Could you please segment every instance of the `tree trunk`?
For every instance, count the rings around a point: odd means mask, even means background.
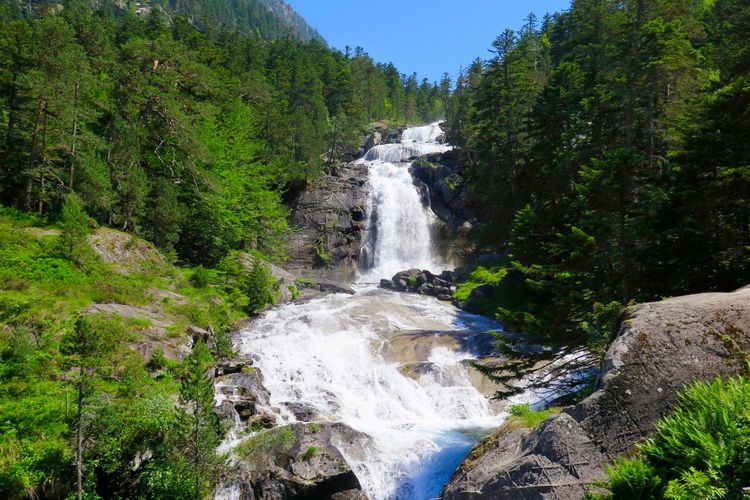
[[[25,197],[24,206],[25,210],[30,212],[31,208],[33,187],[33,178],[37,157],[37,151],[38,137],[42,113],[44,108],[44,100],[39,100],[37,111],[36,110],[34,129],[30,148]]]
[[[73,190],[73,182],[75,166],[75,160],[77,152],[78,115],[78,105],[80,85],[80,80],[77,80],[75,86],[73,107],[74,107],[73,127],[72,136],[71,154],[68,189]]]
[[[77,499],[82,500],[83,487],[82,474],[82,450],[83,446],[82,423],[82,415],[84,394],[83,385],[83,368],[81,365],[79,372],[80,379],[78,386],[77,408],[76,421],[76,444],[75,455],[77,479]]]

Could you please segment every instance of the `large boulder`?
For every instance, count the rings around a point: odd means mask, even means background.
[[[360,460],[366,447],[370,445],[370,438],[341,423],[322,423],[318,424],[293,424],[264,431],[247,439],[234,450],[237,461],[232,470],[230,480],[240,492],[240,498],[244,500],[319,499],[355,499],[366,498],[357,477],[337,447],[345,443],[348,454]]]
[[[295,274],[315,278],[324,278],[345,282],[351,282],[356,275],[365,227],[367,200],[369,188],[367,182],[368,178],[366,165],[351,164],[339,165],[326,170],[291,202],[292,209],[291,220],[292,235],[290,239],[289,258],[286,264],[287,269]]]
[[[587,484],[605,478],[604,465],[618,456],[632,452],[638,442],[652,433],[656,422],[670,412],[682,387],[694,381],[708,381],[717,376],[732,376],[742,372],[744,361],[741,353],[750,351],[750,288],[730,293],[714,293],[686,296],[629,308],[624,315],[619,333],[605,356],[595,392],[576,406],[550,418],[538,429],[530,433],[497,433],[481,444],[458,469],[443,491],[443,499],[488,498],[560,499],[582,498]]]
[[[452,294],[456,289],[453,281],[453,273],[449,272],[444,272],[439,276],[434,274],[427,270],[411,269],[396,273],[390,280],[386,279],[381,279],[379,285],[382,288],[395,291],[416,293],[436,297],[441,300],[452,301]]]

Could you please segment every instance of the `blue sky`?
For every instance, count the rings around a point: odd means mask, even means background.
[[[361,46],[378,62],[393,62],[402,73],[418,72],[420,78],[425,77],[437,81],[445,70],[453,76],[477,57],[488,58],[490,43],[506,28],[518,29],[529,12],[534,12],[541,18],[545,13],[565,10],[570,6],[570,0],[370,0],[286,0],[305,18],[310,25],[319,31],[332,47],[342,49],[348,45],[352,47]]]

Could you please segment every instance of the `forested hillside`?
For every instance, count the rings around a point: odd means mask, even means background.
[[[532,14],[519,32],[505,31],[492,44],[493,57],[487,61],[477,60],[460,79],[448,115],[447,131],[467,167],[473,201],[484,221],[481,237],[483,246],[507,254],[506,269],[494,268],[495,276],[514,276],[514,295],[524,297],[522,306],[500,300],[500,316],[508,327],[548,335],[568,343],[574,339],[605,346],[613,324],[625,304],[708,290],[730,291],[750,282],[750,123],[750,53],[746,39],[750,29],[750,6],[741,0],[626,1],[576,0],[568,11],[539,20]]]
[[[86,4],[109,14],[119,16],[127,12],[147,15],[153,10],[157,10],[167,17],[180,16],[188,20],[196,27],[205,32],[220,31],[236,32],[247,35],[258,35],[265,40],[281,39],[289,37],[307,42],[314,40],[325,43],[322,37],[292,8],[282,0],[183,0],[177,1],[153,0],[120,1],[114,0],[94,0]],[[33,0],[26,2],[19,2],[27,12],[43,12],[50,9],[54,10],[67,3],[54,0]]]
[[[401,74],[393,65],[377,63],[362,49],[342,54],[315,40],[308,43],[286,36],[263,36],[165,14],[159,9],[92,9],[88,2],[66,2],[64,7],[43,5],[29,11],[14,0],[0,1],[0,429],[0,498],[113,498],[203,498],[225,472],[215,452],[223,431],[212,409],[214,360],[231,355],[227,334],[239,318],[258,311],[284,293],[297,296],[295,284],[287,283],[282,291],[259,259],[283,258],[288,235],[286,198],[314,181],[324,167],[358,155],[362,133],[374,119],[399,124],[433,120],[442,114],[446,98],[435,85]],[[179,3],[213,8],[218,2]]]
[[[182,17],[165,18],[158,9],[144,16],[125,11],[116,16],[71,1],[67,8],[42,10],[40,17],[31,18],[12,0],[0,8],[0,85],[1,89],[0,203],[55,219],[65,194],[77,193],[89,214],[99,222],[142,235],[167,252],[175,251],[182,260],[213,265],[231,249],[254,249],[275,258],[282,254],[287,215],[281,196],[313,179],[325,164],[357,155],[360,130],[372,121],[421,122],[439,117],[444,101],[437,86],[400,74],[393,65],[376,63],[361,48],[345,55],[314,41],[307,44],[290,38],[272,41],[215,28],[203,34]]]

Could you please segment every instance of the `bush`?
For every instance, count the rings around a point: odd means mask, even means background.
[[[83,203],[76,194],[71,194],[66,197],[62,208],[60,244],[62,255],[74,262],[78,265],[82,264],[89,250],[87,239],[89,230],[88,225],[88,216],[84,209]]]
[[[623,498],[743,498],[743,488],[750,486],[750,379],[735,378],[724,381],[717,379],[710,383],[697,383],[687,388],[680,398],[675,412],[657,424],[655,435],[639,447],[640,457],[621,461],[608,470],[612,498]],[[652,492],[649,496],[642,496],[645,491]]]
[[[249,313],[256,313],[268,305],[275,303],[275,295],[277,283],[271,274],[270,269],[265,263],[256,258],[254,260],[252,268],[246,280],[245,293],[248,298],[248,302],[247,309]]]
[[[210,273],[206,268],[200,265],[195,268],[190,278],[191,284],[196,288],[204,288],[208,286],[210,282]]]
[[[147,367],[149,370],[156,371],[163,369],[167,364],[167,359],[162,348],[156,348],[152,353],[151,357],[148,363],[147,362]]]

